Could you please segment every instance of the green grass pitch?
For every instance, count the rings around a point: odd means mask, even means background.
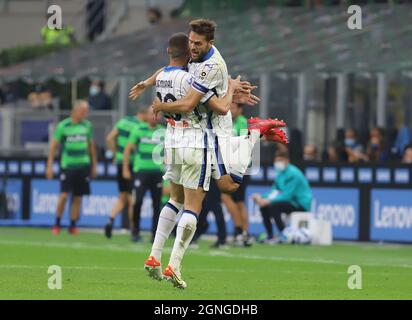
[[[148,241],[138,244],[131,243],[128,236],[119,234],[109,241],[100,233],[84,231],[77,236],[68,236],[66,229],[58,236],[52,236],[48,229],[21,228],[10,228],[0,227],[0,299],[183,299],[263,299],[267,300],[280,299],[412,299],[412,246],[351,243],[337,243],[328,247],[283,245],[273,246],[256,244],[251,248],[232,248],[224,250],[209,249],[211,242],[201,240],[199,249],[189,249],[184,259],[182,274],[189,287],[183,290],[173,288],[170,283],[150,280],[143,269],[143,263],[150,250]],[[48,268],[51,264],[62,267],[62,290],[52,290],[48,289]],[[362,272],[362,290],[352,290],[348,289],[348,269],[349,265],[360,265]],[[163,264],[167,263],[172,243],[170,239],[163,257]]]

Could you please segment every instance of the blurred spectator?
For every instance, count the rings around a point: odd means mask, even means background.
[[[308,161],[318,161],[318,154],[316,146],[313,144],[308,144],[306,145],[305,145],[303,153],[303,160]]]
[[[393,153],[397,154],[401,157],[403,153],[406,149],[411,144],[412,140],[412,134],[411,130],[407,127],[406,126],[402,126],[399,130],[397,134],[397,135],[393,149]]]
[[[332,163],[347,162],[348,160],[348,156],[345,149],[341,147],[336,143],[333,143],[329,145],[325,151],[323,156],[323,160]]]
[[[52,100],[52,95],[49,89],[41,85],[37,85],[36,88],[35,92],[31,92],[28,96],[27,99],[30,106],[30,107],[38,109],[38,108],[42,108],[51,110],[55,108],[54,107]]]
[[[92,80],[89,90],[89,94],[88,101],[91,109],[94,110],[111,110],[112,108],[112,103],[110,97],[104,92],[105,86],[104,82],[96,80],[94,80],[93,82]]]
[[[344,140],[345,150],[347,154],[348,160],[351,164],[352,163],[358,162],[362,160],[367,162],[367,158],[366,156],[363,152],[363,148],[361,144],[358,143],[357,139],[357,135],[356,131],[352,128],[349,128],[345,130],[345,136]]]
[[[154,7],[150,8],[149,8],[147,12],[147,16],[149,23],[153,25],[154,24],[160,23],[162,19],[162,13],[158,8]]]
[[[407,145],[405,148],[402,159],[402,163],[407,164],[412,164],[412,145],[410,144],[411,145]]]
[[[384,138],[384,133],[383,129],[379,128],[373,128],[370,132],[370,136],[369,140],[366,154],[369,161],[372,162],[379,162],[384,161],[387,159],[387,155],[385,151]]]
[[[103,32],[105,28],[106,12],[106,0],[88,0],[86,6],[86,18],[87,32],[87,36],[90,41],[94,41],[95,38]]]
[[[0,90],[0,99],[1,104],[12,103],[16,101],[16,95],[13,89],[10,84],[5,84]]]

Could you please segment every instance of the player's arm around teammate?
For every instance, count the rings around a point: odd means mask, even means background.
[[[76,222],[79,219],[82,196],[90,194],[90,175],[95,176],[97,159],[93,141],[93,131],[90,122],[86,121],[89,107],[87,102],[83,100],[79,100],[75,102],[70,117],[60,122],[56,128],[49,152],[46,172],[46,176],[49,180],[53,178],[53,164],[56,148],[62,144],[60,183],[61,192],[58,198],[56,222],[52,230],[53,234],[58,234],[61,228],[60,223],[69,193],[72,193],[70,226],[69,231],[72,234],[77,234]]]

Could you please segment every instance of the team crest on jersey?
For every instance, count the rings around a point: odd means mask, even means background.
[[[210,64],[205,64],[204,67],[203,71],[201,72],[200,77],[202,80],[206,77],[207,73],[211,71],[213,68],[214,64],[212,64],[208,63]],[[207,70],[204,70],[205,69]]]

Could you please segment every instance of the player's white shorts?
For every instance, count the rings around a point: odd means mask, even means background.
[[[198,148],[165,148],[165,154],[166,166],[167,170],[163,178],[176,184],[181,185],[185,188],[196,190],[198,187],[202,187],[207,192],[209,189],[211,174],[211,150],[206,148],[202,149]]]
[[[214,147],[212,151],[212,178],[219,180],[223,175],[230,174],[229,165],[232,151],[231,146],[231,136],[218,136],[216,135],[212,138],[214,143]]]

